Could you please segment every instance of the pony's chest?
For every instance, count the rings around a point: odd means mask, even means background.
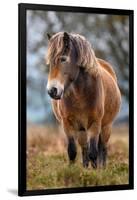
[[[74,113],[72,114],[76,116],[74,117],[78,117],[80,115],[84,115],[82,114],[86,112],[86,114],[88,109],[87,107],[87,103],[83,100],[79,98],[69,98],[61,102],[61,106],[60,107],[65,115],[70,115],[68,114]]]
[[[74,101],[69,102],[71,101],[68,102],[70,103],[60,105],[60,110],[61,118],[67,120],[67,121],[71,126],[77,130],[79,130],[83,128],[85,128],[85,130],[88,125],[89,114],[89,110],[84,104]]]

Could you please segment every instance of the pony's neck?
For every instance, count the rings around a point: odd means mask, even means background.
[[[86,92],[88,92],[88,90],[91,90],[92,79],[89,73],[87,71],[86,72],[84,68],[80,68],[79,74],[77,78],[72,84],[71,88],[69,89],[72,91],[71,94],[75,94],[74,95],[79,93],[79,94],[83,93],[82,94]]]
[[[62,100],[62,101],[66,107],[71,107],[77,109],[83,109],[83,107],[89,105],[94,107],[94,106],[98,100],[99,94],[100,96],[99,91],[100,91],[99,88],[101,88],[100,82],[100,78],[97,76],[91,76],[93,75],[83,69],[80,69],[80,70],[79,74],[77,78],[70,86],[65,94],[63,99]]]

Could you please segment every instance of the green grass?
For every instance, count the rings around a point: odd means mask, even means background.
[[[123,157],[123,161],[118,162],[116,154],[109,157],[109,160],[106,168],[104,169],[99,169],[95,170],[90,167],[87,169],[83,169],[82,164],[78,161],[77,160],[75,164],[68,164],[67,155],[59,154],[53,155],[49,155],[45,156],[43,153],[39,153],[35,155],[28,159],[27,166],[27,187],[29,190],[34,189],[54,188],[75,187],[91,186],[104,185],[111,185],[124,184],[128,183],[128,164],[124,162],[124,158]]]
[[[54,188],[82,187],[89,186],[114,185],[124,184],[128,184],[128,139],[127,134],[123,133],[121,138],[116,133],[112,138],[108,150],[108,159],[106,168],[102,169],[93,169],[90,165],[88,169],[83,168],[81,161],[80,149],[78,147],[78,153],[77,158],[75,164],[69,164],[68,157],[66,151],[66,146],[62,144],[64,144],[64,140],[58,134],[58,138],[57,142],[55,134],[49,136],[47,135],[43,135],[43,129],[42,131],[42,135],[40,134],[35,135],[36,133],[28,139],[27,152],[27,190]]]

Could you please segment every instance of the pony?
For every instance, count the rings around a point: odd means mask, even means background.
[[[74,163],[77,153],[77,142],[81,147],[82,159],[83,167],[88,167],[90,162],[93,168],[106,166],[107,151],[108,141],[110,137],[112,129],[112,124],[120,108],[121,100],[121,96],[117,81],[116,75],[111,65],[107,62],[96,57],[91,45],[84,36],[77,34],[65,32],[59,32],[51,36],[48,33],[48,47],[46,61],[49,68],[47,87],[47,91],[52,99],[52,106],[55,116],[63,128],[66,135],[68,143],[67,146],[67,150],[70,163]]]

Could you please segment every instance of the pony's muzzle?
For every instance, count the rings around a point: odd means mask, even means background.
[[[63,85],[58,81],[56,80],[51,80],[53,81],[49,81],[47,85],[47,91],[50,97],[56,100],[61,99],[63,95],[64,89]]]
[[[55,98],[57,95],[57,88],[53,87],[49,90],[48,89],[48,94],[53,98]]]
[[[56,100],[61,99],[63,92],[63,91],[58,92],[58,89],[56,87],[52,87],[49,91],[48,89],[48,93],[51,98],[56,99]]]
[[[48,94],[51,96],[53,96],[53,97],[57,95],[57,88],[53,87],[52,86],[51,90],[48,90]]]

